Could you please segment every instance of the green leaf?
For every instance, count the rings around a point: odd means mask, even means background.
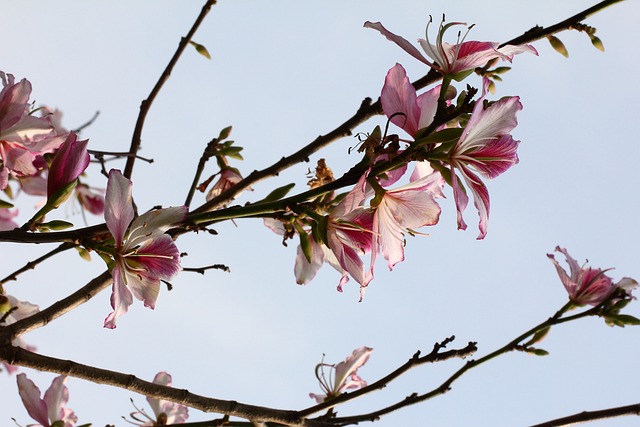
[[[545,350],[537,348],[529,348],[525,351],[527,351],[527,353],[532,354],[538,356],[545,356],[549,355],[549,352]]]
[[[295,183],[291,183],[284,186],[278,188],[274,190],[270,193],[263,199],[255,203],[269,202],[279,200],[286,196],[291,189],[295,186]]]
[[[552,35],[548,35],[547,38],[549,41],[551,45],[555,50],[566,58],[570,57],[569,56],[568,51],[562,42],[556,37]]]
[[[494,74],[503,74],[511,69],[511,67],[503,66],[502,67],[498,67],[490,71]]]
[[[9,202],[5,201],[0,199],[0,208],[10,208],[14,206],[14,205]]]
[[[604,45],[603,44],[601,40],[596,36],[592,34],[589,34],[590,40],[594,47],[603,52],[605,51]]]
[[[220,141],[225,139],[228,138],[231,133],[232,129],[232,126],[228,126],[221,130],[219,135],[217,139]]]
[[[415,141],[413,145],[426,145],[432,143],[438,143],[457,142],[462,134],[464,129],[460,128],[448,128],[443,130],[433,133],[425,137],[420,138]]]
[[[640,319],[630,315],[620,314],[614,315],[605,315],[605,319],[609,325],[609,321],[615,325],[623,327],[626,325],[640,325]]]
[[[296,229],[298,233],[300,241],[300,245],[304,255],[306,259],[310,264],[312,262],[313,248],[309,234],[298,224],[296,224]]]
[[[546,327],[536,332],[533,336],[527,343],[526,345],[530,345],[539,342],[544,339],[550,330],[550,327]]]
[[[53,220],[46,223],[42,223],[37,226],[41,231],[58,231],[66,229],[73,227],[73,223],[65,221],[59,220]]]
[[[204,46],[193,41],[189,41],[190,44],[195,48],[197,52],[206,58],[210,60],[211,56],[205,46]]]

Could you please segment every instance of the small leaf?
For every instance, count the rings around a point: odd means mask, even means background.
[[[197,52],[206,58],[210,60],[211,56],[205,46],[204,46],[193,41],[189,41],[190,44],[195,48]]]
[[[493,70],[491,70],[493,74],[502,74],[510,70],[511,68],[512,67],[503,66],[502,67],[498,67]]]
[[[556,37],[552,35],[548,35],[547,38],[549,41],[551,45],[555,50],[566,58],[570,57],[569,56],[568,51],[562,42]]]
[[[535,344],[535,343],[539,342],[544,339],[550,330],[550,327],[546,327],[536,332],[531,339],[531,340],[528,341],[527,345]]]
[[[311,263],[313,254],[313,248],[309,234],[298,224],[296,222],[296,229],[298,233],[300,241],[300,245],[307,262]]]
[[[220,133],[217,139],[220,141],[224,140],[224,139],[228,138],[231,133],[232,129],[232,126],[228,126],[220,131]]]
[[[293,182],[284,186],[278,188],[274,190],[268,195],[263,199],[255,203],[269,202],[279,200],[286,196],[288,193],[295,185]]]
[[[46,223],[42,223],[37,225],[38,229],[42,231],[57,231],[67,229],[74,226],[70,222],[59,220],[54,220]]]
[[[605,318],[608,324],[610,322],[618,326],[624,327],[624,325],[640,325],[640,319],[630,315],[620,314],[615,315],[607,315]]]
[[[605,51],[604,45],[603,44],[601,40],[596,36],[592,34],[589,34],[590,40],[594,47],[603,52]]]
[[[538,356],[544,356],[549,355],[549,352],[543,349],[535,348],[528,348],[526,351],[531,354]]]

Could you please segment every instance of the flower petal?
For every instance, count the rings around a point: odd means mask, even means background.
[[[109,173],[109,177],[105,197],[105,208],[104,215],[107,226],[114,238],[117,247],[121,246],[127,229],[134,217],[134,212],[132,204],[132,184],[130,180],[124,177],[120,171],[116,169],[112,169]]]
[[[43,426],[48,427],[50,426],[48,415],[47,404],[40,397],[41,393],[38,387],[29,379],[28,379],[24,373],[19,373],[16,378],[18,387],[18,391],[22,401],[27,411],[32,418]]]
[[[111,306],[115,310],[106,317],[104,324],[105,328],[113,329],[116,328],[116,320],[127,312],[129,307],[133,302],[133,297],[129,289],[127,288],[123,271],[119,263],[116,263],[112,273],[113,279],[112,292],[110,300],[111,302]]]
[[[422,55],[418,49],[413,46],[410,42],[403,38],[389,31],[379,22],[372,22],[368,21],[364,23],[364,27],[376,30],[379,32],[389,40],[397,44],[401,48],[415,58],[424,63],[432,67],[432,64]]]

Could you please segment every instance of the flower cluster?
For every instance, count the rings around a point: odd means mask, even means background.
[[[435,45],[423,39],[419,41],[431,62],[404,39],[388,31],[379,23],[366,22],[364,26],[377,30],[412,55],[444,75],[444,82],[418,95],[401,64],[397,64],[388,71],[380,96],[382,108],[389,121],[405,131],[409,138],[392,135],[383,137],[378,130],[368,136],[363,145],[369,167],[352,190],[343,199],[335,198],[328,205],[326,198],[311,212],[298,212],[298,217],[287,216],[280,219],[284,225],[280,228],[271,220],[266,224],[286,237],[298,233],[301,242],[294,271],[298,283],[308,283],[325,260],[342,274],[338,290],[352,277],[361,287],[361,295],[373,278],[376,259],[380,254],[384,257],[390,270],[404,259],[405,235],[415,235],[418,228],[438,224],[441,211],[436,199],[442,197],[445,183],[451,187],[456,208],[458,229],[467,229],[463,216],[471,192],[479,217],[479,239],[486,237],[490,210],[489,194],[483,179],[496,178],[518,162],[517,149],[519,143],[509,134],[517,125],[516,115],[522,108],[519,98],[514,96],[491,102],[486,98],[490,81],[483,77],[481,95],[475,100],[475,88],[461,93],[456,106],[453,100],[457,91],[449,83],[467,77],[473,69],[497,58],[511,61],[515,53],[528,52],[537,53],[529,46],[507,46],[499,49],[497,43],[469,41],[451,45],[442,41],[445,31],[456,23],[441,25]],[[404,184],[395,186],[406,174],[410,163],[416,165]],[[362,256],[369,254],[371,263],[366,268]]]

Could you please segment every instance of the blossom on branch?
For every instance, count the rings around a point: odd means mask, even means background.
[[[119,170],[112,169],[109,174],[105,200],[105,218],[107,226],[115,241],[115,264],[112,271],[113,283],[111,298],[111,305],[114,311],[105,318],[104,326],[111,329],[115,328],[117,319],[128,311],[128,307],[133,303],[133,296],[144,302],[145,306],[153,309],[160,290],[160,280],[170,280],[180,269],[180,254],[172,238],[164,233],[173,225],[181,222],[186,216],[188,209],[184,206],[153,210],[135,218],[132,199],[132,182],[123,176]]]
[[[346,391],[364,387],[368,384],[357,375],[357,370],[367,362],[373,349],[368,347],[361,347],[357,349],[345,360],[336,365],[323,363],[317,364],[315,373],[323,392],[322,394],[309,393],[309,396],[316,400],[317,404],[338,396]],[[331,369],[328,378],[325,374],[324,369],[326,367]]]
[[[457,175],[459,172],[474,197],[474,203],[480,216],[478,239],[483,239],[487,233],[490,205],[488,190],[478,175],[491,179],[503,173],[513,165],[518,163],[517,149],[519,141],[514,141],[509,132],[517,126],[516,114],[523,108],[518,97],[506,97],[484,108],[484,101],[489,83],[488,79],[484,79],[484,88],[482,97],[476,101],[472,114],[458,141],[450,151],[448,160],[451,171],[451,184],[456,205],[458,228],[463,230],[467,227],[462,215],[468,203],[468,196]]]
[[[90,157],[87,150],[88,140],[77,141],[77,136],[74,132],[70,132],[65,141],[59,148],[54,157],[49,169],[47,180],[47,205],[58,206],[68,199],[76,185],[78,177],[85,171],[88,166],[90,161]]]
[[[389,40],[395,43],[412,56],[442,74],[459,81],[465,77],[475,68],[484,66],[487,62],[496,58],[511,61],[514,55],[524,52],[529,52],[537,55],[537,51],[530,45],[515,46],[509,45],[500,48],[498,43],[493,42],[463,41],[472,26],[467,27],[467,31],[462,40],[458,40],[458,44],[452,45],[443,41],[444,32],[451,27],[459,25],[466,26],[466,23],[458,22],[452,22],[445,25],[443,20],[440,25],[434,45],[429,40],[428,33],[432,18],[430,17],[426,27],[426,39],[418,39],[418,42],[431,61],[426,58],[420,51],[404,38],[389,31],[379,22],[365,22],[364,27],[376,30]]]
[[[638,286],[638,282],[631,278],[625,277],[616,283],[609,277],[604,274],[611,269],[604,270],[588,267],[586,264],[581,267],[568,253],[566,249],[556,246],[555,251],[563,254],[570,268],[569,274],[560,265],[556,260],[553,254],[547,254],[548,258],[552,261],[561,280],[569,296],[570,301],[578,306],[587,305],[597,306],[604,302],[618,289],[622,289],[630,296],[632,290]]]
[[[183,424],[188,418],[188,408],[184,405],[164,400],[147,397],[147,400],[153,411],[155,419],[152,419],[147,415],[150,420],[142,425],[144,426],[153,426],[166,425]],[[172,382],[171,375],[166,372],[158,372],[154,378],[153,383],[171,388]]]
[[[402,128],[410,135],[415,138],[419,130],[428,127],[433,121],[437,109],[441,86],[439,85],[428,91],[418,96],[414,87],[410,82],[405,70],[400,64],[397,64],[388,71],[381,94],[380,99],[383,111],[392,123]]]
[[[18,177],[35,175],[38,171],[38,167],[33,163],[45,153],[49,153],[58,148],[66,136],[58,134],[50,120],[30,114],[29,98],[31,93],[31,83],[24,78],[16,84],[14,76],[0,71],[0,79],[4,87],[0,93],[0,157],[2,161],[2,174],[6,177],[8,173]],[[4,189],[7,183],[6,179],[0,179],[0,189]]]
[[[38,387],[22,373],[17,375],[17,381],[19,394],[29,415],[43,427],[73,427],[77,421],[77,418],[73,411],[65,406],[68,401],[68,389],[64,384],[66,380],[66,376],[62,375],[55,378],[49,388],[45,393],[43,398],[40,398],[41,393]]]

